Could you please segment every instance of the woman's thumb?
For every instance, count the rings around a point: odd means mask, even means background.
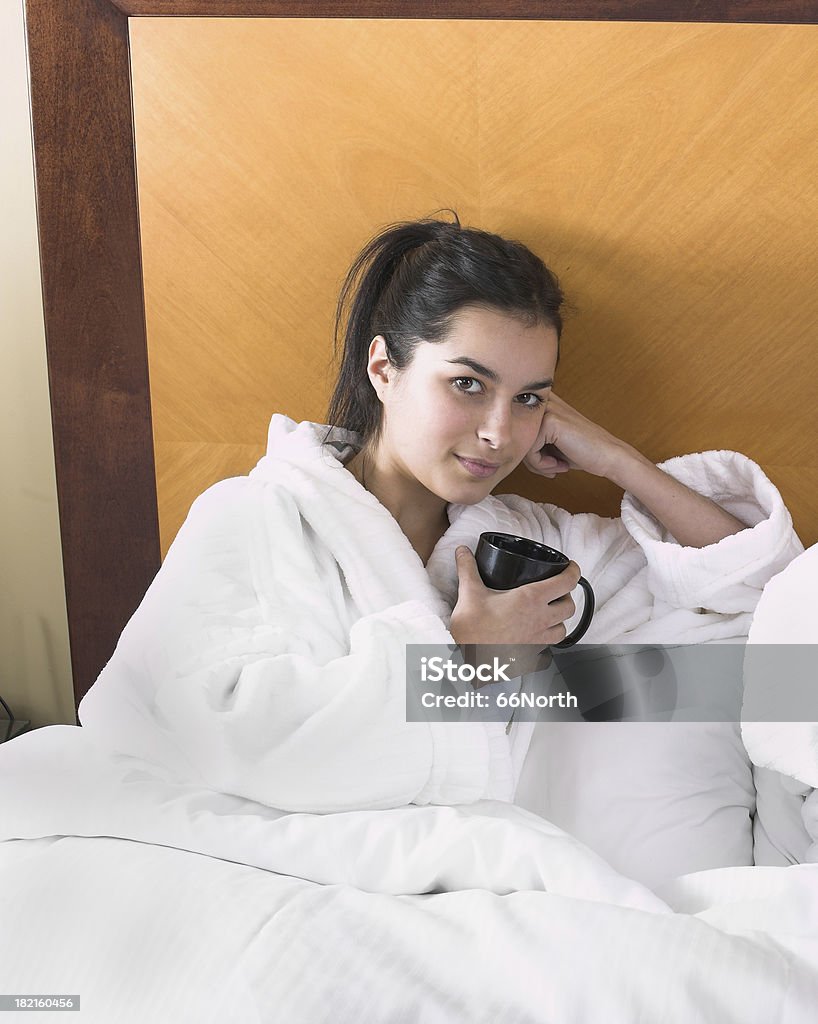
[[[471,551],[466,545],[461,545],[456,548],[455,554],[458,577],[461,582],[466,579],[472,580],[477,574],[476,563]]]

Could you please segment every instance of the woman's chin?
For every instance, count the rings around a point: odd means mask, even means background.
[[[480,485],[476,485],[447,488],[445,493],[439,495],[449,504],[468,506],[476,504],[483,500],[489,495],[494,484],[487,481]]]

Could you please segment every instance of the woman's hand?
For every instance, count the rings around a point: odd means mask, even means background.
[[[745,524],[709,499],[695,492],[660,469],[635,448],[625,443],[582,415],[552,392],[550,396],[537,439],[522,463],[533,473],[551,478],[572,469],[579,469],[608,479],[635,497],[681,545],[703,547],[746,529]]]
[[[517,660],[519,672],[533,671],[540,649],[563,641],[566,635],[565,621],[575,613],[575,605],[570,593],[578,584],[581,569],[572,560],[559,575],[507,591],[495,591],[484,586],[474,556],[468,547],[460,546],[455,553],[458,576],[458,596],[451,620],[450,633],[457,644],[488,646],[527,645]]]
[[[577,411],[552,392],[550,396],[536,442],[523,461],[524,465],[535,474],[551,478],[572,469],[579,469],[594,475],[604,477],[610,476],[614,467],[632,448]]]

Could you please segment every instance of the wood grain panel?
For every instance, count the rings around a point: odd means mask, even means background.
[[[329,395],[332,315],[340,278],[358,248],[379,225],[453,205],[468,222],[524,240],[557,271],[576,310],[566,326],[557,393],[657,461],[692,450],[738,449],[765,465],[784,466],[781,485],[805,542],[818,539],[813,445],[818,419],[811,397],[818,366],[807,340],[818,314],[817,205],[811,170],[818,159],[818,114],[814,91],[804,88],[818,57],[818,31],[781,26],[445,22],[143,22],[132,27],[138,159],[162,546],[166,550],[190,502],[214,477],[221,455],[230,444],[248,451],[263,440],[271,411],[320,421]],[[518,470],[501,487],[572,509],[616,516],[621,494],[614,486],[581,473],[547,482]]]

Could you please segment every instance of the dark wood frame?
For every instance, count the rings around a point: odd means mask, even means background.
[[[129,17],[151,16],[587,20],[818,24],[818,0],[415,0],[394,3],[387,0],[25,0],[45,324],[62,547],[75,699],[78,703],[112,653],[121,630],[141,600],[160,564],[160,555],[135,170],[129,54]]]

